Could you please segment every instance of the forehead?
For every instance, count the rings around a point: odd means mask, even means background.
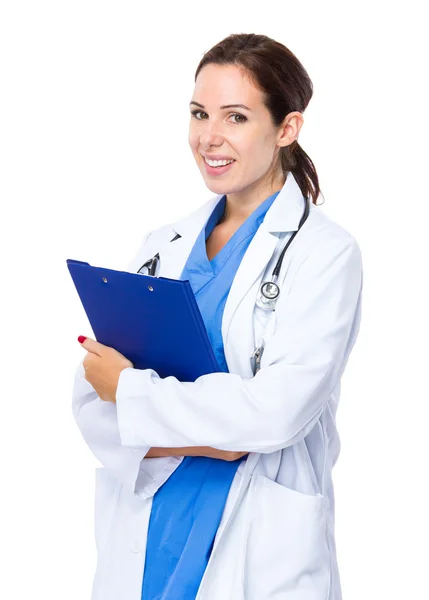
[[[195,83],[194,93],[192,99],[202,104],[207,107],[217,108],[221,105],[235,103],[241,103],[249,106],[252,110],[262,103],[262,92],[254,86],[248,75],[245,74],[241,68],[235,65],[223,65],[207,64],[200,72]]]

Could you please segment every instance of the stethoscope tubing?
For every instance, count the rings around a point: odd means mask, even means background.
[[[294,232],[290,239],[289,239],[282,252],[272,273],[272,281],[277,279],[279,275],[284,255],[295,237],[307,219],[310,211],[310,199],[305,197],[306,206],[302,217],[298,227],[298,230]]]

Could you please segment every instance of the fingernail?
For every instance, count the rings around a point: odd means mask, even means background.
[[[79,343],[81,343],[82,344],[87,338],[84,336],[79,336],[78,339]]]

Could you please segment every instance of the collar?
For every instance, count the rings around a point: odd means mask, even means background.
[[[305,206],[305,199],[292,172],[288,172],[285,183],[271,206],[267,212],[265,218],[260,227],[260,228],[272,233],[294,231],[298,230],[300,220],[301,220]],[[212,213],[215,207],[224,194],[217,194],[211,198],[192,214],[192,219],[189,215],[175,222],[171,225],[175,232],[181,235],[182,237],[194,231],[195,222],[204,223]]]

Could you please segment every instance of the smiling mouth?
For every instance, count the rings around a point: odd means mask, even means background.
[[[228,166],[236,162],[235,159],[230,159],[226,164],[218,165],[212,165],[208,162],[204,156],[203,157],[203,162],[208,166],[212,168],[220,168]]]

